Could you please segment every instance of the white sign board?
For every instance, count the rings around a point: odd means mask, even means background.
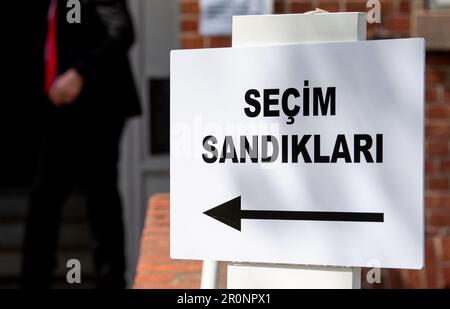
[[[273,10],[273,0],[200,0],[200,34],[206,36],[227,36],[232,34],[232,17],[236,15],[252,15],[271,14]]]
[[[422,268],[424,259],[423,155],[424,149],[424,39],[403,39],[358,42],[290,45],[280,46],[171,51],[171,258],[346,266],[376,266],[394,268]]]

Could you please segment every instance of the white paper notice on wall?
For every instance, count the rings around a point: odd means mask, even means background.
[[[188,259],[345,266],[371,266],[418,269],[424,265],[424,69],[425,48],[423,38],[356,42],[171,51],[171,134],[170,174],[171,186],[171,258]]]
[[[200,34],[206,36],[229,36],[232,32],[232,17],[236,15],[252,15],[271,14],[273,10],[273,0],[200,0]]]

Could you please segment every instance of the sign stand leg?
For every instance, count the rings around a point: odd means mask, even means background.
[[[219,270],[217,261],[203,261],[201,279],[201,289],[212,289],[217,288],[218,284],[218,274]]]
[[[233,18],[233,47],[244,46],[290,44],[295,43],[341,41],[354,41],[366,39],[366,14],[330,14],[317,11],[305,15],[301,14],[251,16],[237,16]],[[359,289],[361,281],[361,267],[333,267],[271,264],[234,263],[228,266],[227,277],[227,288],[259,288],[263,289],[278,288],[328,288]]]
[[[357,267],[331,267],[313,266],[291,265],[265,264],[243,263],[234,263],[227,266],[227,288],[232,289],[312,289],[316,288],[325,289],[360,289],[361,268]]]

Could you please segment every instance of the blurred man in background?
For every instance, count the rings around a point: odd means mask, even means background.
[[[122,208],[118,187],[117,167],[119,155],[119,142],[126,118],[140,114],[140,107],[127,55],[134,38],[132,22],[124,0],[82,0],[79,23],[68,19],[69,9],[66,0],[41,0],[32,2],[33,18],[33,41],[40,65],[36,70],[28,74],[36,74],[36,90],[41,100],[36,104],[41,104],[44,111],[41,123],[44,131],[35,181],[30,196],[25,242],[23,268],[23,287],[50,287],[55,266],[59,226],[62,205],[68,198],[74,186],[74,179],[80,176],[86,190],[88,218],[92,233],[97,287],[123,288],[125,284],[124,276],[125,266]]]

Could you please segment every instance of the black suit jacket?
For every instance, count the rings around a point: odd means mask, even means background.
[[[71,8],[66,8],[67,0],[58,0],[57,44],[58,50],[58,75],[71,68],[75,68],[84,78],[85,83],[82,91],[75,104],[82,113],[96,116],[107,117],[111,115],[125,118],[140,114],[140,105],[129,62],[127,53],[134,40],[134,34],[131,19],[124,0],[80,0],[81,6],[81,23],[68,23],[67,15]],[[33,1],[34,10],[33,37],[36,68],[35,73],[35,90],[43,96],[44,56],[44,50],[47,28],[47,16],[50,0]]]

